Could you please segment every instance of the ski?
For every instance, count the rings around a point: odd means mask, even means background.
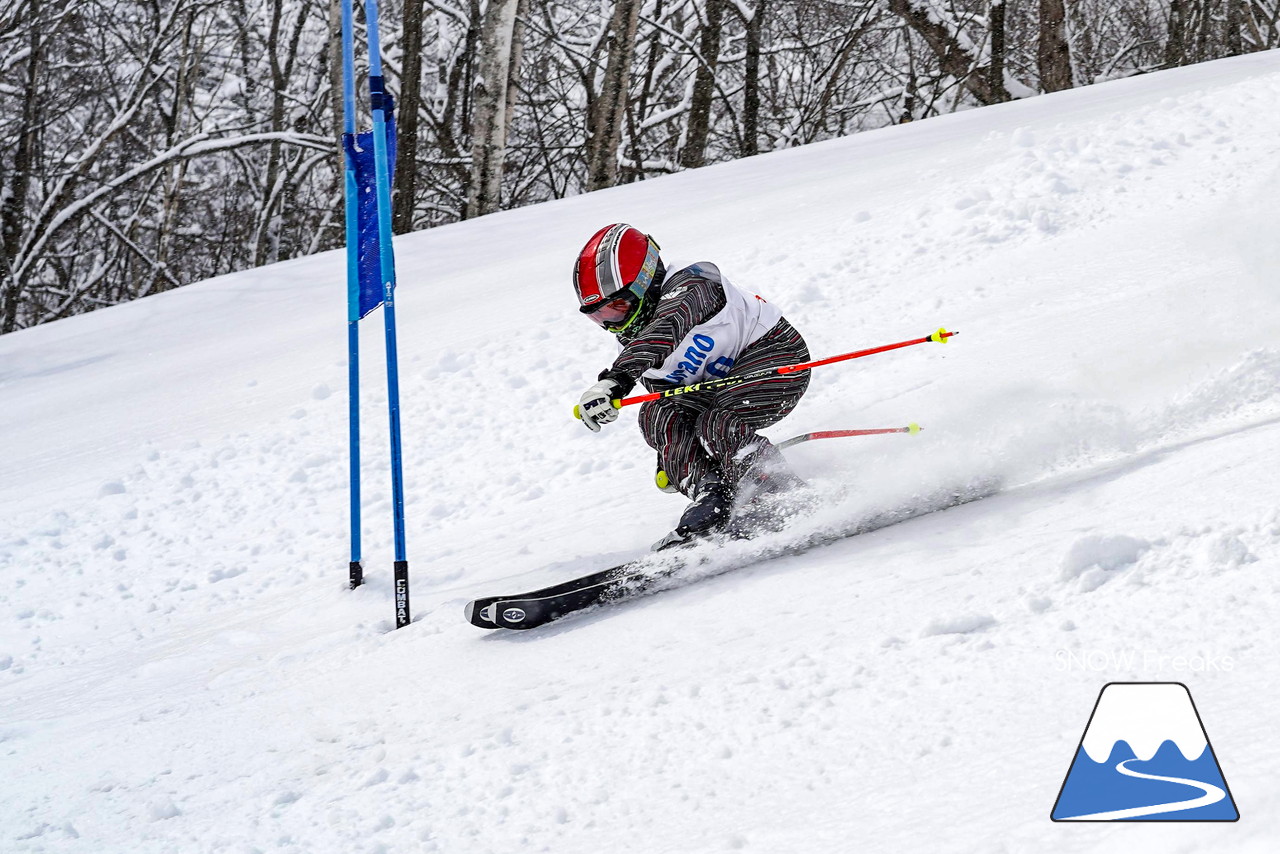
[[[466,616],[472,624],[482,628],[530,629],[596,605],[634,597],[642,594],[683,566],[683,561],[670,561],[662,569],[653,570],[651,557],[645,557],[541,590],[511,596],[491,597],[475,600],[466,606]]]
[[[575,590],[590,589],[608,582],[617,574],[625,572],[627,568],[638,561],[633,561],[552,586],[527,593],[510,596],[495,596],[473,600],[466,605],[465,610],[466,617],[472,624],[482,628],[496,628],[501,627],[496,618],[498,609],[493,606],[504,601],[538,600],[573,594]],[[523,622],[521,618],[513,622]],[[578,605],[579,609],[587,605]]]
[[[471,601],[465,607],[466,619],[479,628],[524,630],[531,629],[594,606],[619,602],[680,585],[680,570],[711,562],[711,553],[691,546],[715,545],[715,539],[709,538],[693,542],[689,548],[666,550],[558,584],[526,593],[487,597]],[[990,497],[1000,492],[1001,482],[994,480],[958,490],[944,490],[916,503],[865,517],[846,527],[814,533],[794,542],[767,546],[746,559],[700,573],[698,578],[705,578],[779,557],[798,555],[823,546]]]

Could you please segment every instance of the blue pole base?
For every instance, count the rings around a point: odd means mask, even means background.
[[[402,628],[409,625],[411,621],[410,615],[408,561],[395,561],[394,566],[394,583],[396,606],[396,628]]]
[[[349,565],[349,581],[350,589],[355,589],[364,583],[362,564],[359,561],[352,561]]]

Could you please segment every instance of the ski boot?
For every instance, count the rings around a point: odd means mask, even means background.
[[[697,486],[690,505],[684,511],[675,529],[653,545],[653,550],[658,551],[684,544],[707,536],[725,528],[730,521],[733,504],[733,491],[718,472],[704,476]]]

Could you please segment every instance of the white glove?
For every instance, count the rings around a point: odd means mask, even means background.
[[[619,411],[613,406],[614,392],[620,387],[614,380],[604,379],[594,384],[583,394],[578,405],[579,414],[583,423],[593,432],[599,432],[602,426],[617,419]]]

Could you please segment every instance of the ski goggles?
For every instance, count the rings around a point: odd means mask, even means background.
[[[639,300],[631,293],[625,291],[623,295],[591,305],[581,307],[580,311],[595,323],[603,328],[611,331],[625,325],[638,306]]]

